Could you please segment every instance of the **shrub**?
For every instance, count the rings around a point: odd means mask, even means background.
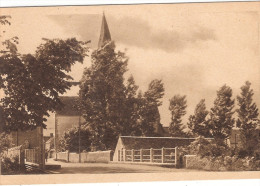
[[[228,147],[223,145],[221,146],[216,144],[213,140],[209,140],[201,136],[197,138],[195,138],[197,139],[188,146],[189,154],[194,154],[200,156],[201,158],[206,157],[210,157],[214,158],[216,157],[223,156],[229,153],[229,149]]]
[[[64,151],[77,152],[79,151],[79,128],[77,127],[73,127],[65,132],[61,139],[60,138],[59,149],[60,151]],[[90,142],[91,135],[89,129],[86,125],[82,125],[80,131],[80,141],[81,151],[86,150],[86,151],[90,151],[91,141]]]
[[[1,168],[2,174],[7,175],[14,174],[18,174],[22,173],[20,171],[19,156],[8,156],[7,154],[3,154],[3,156],[1,158]]]
[[[194,156],[196,157],[190,157],[191,159],[189,160],[186,168],[193,169],[203,170],[212,171],[253,171],[260,170],[260,160],[256,160],[253,158],[248,157],[244,158],[240,158],[237,156],[226,156],[222,157],[220,156],[215,158],[205,157],[202,158],[198,156]]]

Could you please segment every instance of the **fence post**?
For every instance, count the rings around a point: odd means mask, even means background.
[[[134,149],[132,149],[132,162],[134,162]]]
[[[67,162],[69,162],[69,153],[70,155],[69,151],[66,151],[67,158]]]
[[[153,160],[153,148],[151,148],[150,151],[150,161],[152,164]]]
[[[123,153],[124,157],[123,155],[123,160],[125,163],[126,159],[126,149],[123,149]]]
[[[140,162],[143,162],[143,149],[140,149]]]
[[[161,162],[164,163],[164,158],[165,156],[164,155],[165,151],[164,153],[164,148],[162,148],[161,151],[161,159],[162,157]]]
[[[178,147],[176,145],[175,150],[175,167],[177,167],[178,163],[178,156],[177,158],[178,154]]]

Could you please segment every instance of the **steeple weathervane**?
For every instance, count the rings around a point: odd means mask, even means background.
[[[100,36],[98,44],[98,48],[100,48],[105,45],[108,41],[111,41],[111,37],[107,22],[105,16],[104,11],[103,13],[102,22]]]

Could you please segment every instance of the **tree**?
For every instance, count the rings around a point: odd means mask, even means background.
[[[155,131],[154,125],[158,124],[159,123],[160,125],[160,116],[158,108],[162,103],[161,98],[163,97],[164,93],[164,86],[162,82],[162,80],[154,79],[156,80],[152,80],[148,87],[148,90],[144,93],[143,97],[140,93],[139,96],[139,102],[140,106],[139,109],[140,122],[140,126],[142,133],[143,136],[152,136],[156,135],[154,131]]]
[[[52,40],[44,39],[44,43],[39,46],[34,54],[26,54],[24,55],[17,52],[6,52],[0,56],[0,73],[2,85],[2,89],[4,90],[5,96],[1,101],[4,111],[4,118],[7,124],[6,129],[11,130],[23,129],[27,127],[45,126],[44,122],[49,115],[48,112],[53,112],[58,108],[62,106],[58,96],[66,92],[71,86],[69,81],[73,78],[67,74],[71,70],[71,66],[77,62],[82,62],[88,50],[85,42],[78,41],[74,38],[71,39],[64,40],[56,39]]]
[[[192,115],[189,117],[188,126],[189,128],[195,136],[211,137],[210,131],[210,129],[208,125],[208,121],[206,118],[209,112],[206,110],[205,99],[202,99],[197,105],[194,112],[194,115]]]
[[[171,121],[169,129],[171,136],[178,137],[182,137],[186,135],[183,130],[185,128],[183,124],[182,123],[182,119],[181,119],[186,113],[186,109],[187,105],[186,96],[176,95],[174,97],[170,99],[170,104],[169,109],[171,112]]]
[[[126,98],[124,80],[123,76],[126,71],[127,63],[128,60],[124,53],[115,51],[115,46],[113,42],[109,42],[101,48],[93,52],[91,57],[92,63],[90,67],[85,69],[83,75],[80,86],[80,92],[81,108],[83,115],[89,126],[93,136],[92,141],[92,147],[97,150],[114,149],[118,137],[122,131],[122,123],[124,123],[125,100]]]
[[[137,97],[137,93],[138,87],[135,83],[134,77],[131,75],[128,79],[126,83],[126,88],[125,93],[126,97],[125,104],[125,116],[124,114],[125,121],[123,124],[122,135],[132,135],[137,136],[141,135],[141,131],[138,120],[139,118],[140,103],[140,99]]]
[[[223,85],[217,92],[217,98],[215,99],[213,108],[211,108],[210,115],[209,125],[211,130],[211,132],[218,145],[224,145],[225,139],[230,135],[232,127],[233,127],[234,123],[234,118],[232,117],[234,113],[233,109],[235,100],[233,99],[232,98],[232,90],[229,86],[225,85]]]
[[[71,66],[77,62],[82,62],[87,53],[88,49],[85,45],[89,42],[82,42],[78,41],[74,38],[65,40],[56,39],[52,40],[44,39],[44,43],[39,46],[34,54],[21,54],[17,51],[18,37],[13,37],[13,38],[5,40],[1,43],[3,48],[0,52],[0,88],[4,91],[5,97],[0,100],[0,103],[4,111],[3,117],[5,124],[6,122],[5,130],[14,130],[37,126],[45,126],[44,123],[49,115],[48,112],[54,110],[61,105],[58,94],[62,94],[72,86],[67,80],[73,79],[67,74],[71,70]],[[3,25],[8,25],[12,24],[7,20],[11,17],[5,16],[0,16],[0,23]]]
[[[79,127],[73,127],[64,133],[64,134],[60,140],[59,146],[59,150],[64,151],[77,152],[78,154],[79,150]],[[80,149],[83,151],[90,151],[91,149],[91,134],[87,126],[85,125],[80,127]]]
[[[242,140],[243,149],[247,151],[248,155],[252,155],[259,141],[257,136],[256,135],[256,131],[257,123],[259,122],[258,117],[259,114],[258,109],[256,105],[257,104],[253,102],[253,98],[254,92],[253,94],[253,89],[250,88],[251,84],[249,81],[246,81],[244,85],[241,88],[241,92],[240,96],[237,96],[237,99],[239,108],[237,109],[238,117],[238,123],[240,123],[241,138]]]

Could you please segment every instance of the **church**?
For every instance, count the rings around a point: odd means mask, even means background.
[[[84,120],[77,109],[76,108],[76,104],[80,97],[76,96],[61,96],[60,98],[64,106],[61,110],[57,110],[55,114],[55,145],[57,148],[59,140],[67,130],[74,127],[78,127],[82,124]],[[101,28],[100,35],[98,43],[98,48],[101,48],[106,43],[112,40],[110,32],[106,18],[104,14],[103,13]],[[168,127],[163,127],[159,120],[154,125],[154,130],[156,134],[159,134],[156,136],[169,136],[168,131]],[[73,82],[73,86],[79,86],[79,82]]]

